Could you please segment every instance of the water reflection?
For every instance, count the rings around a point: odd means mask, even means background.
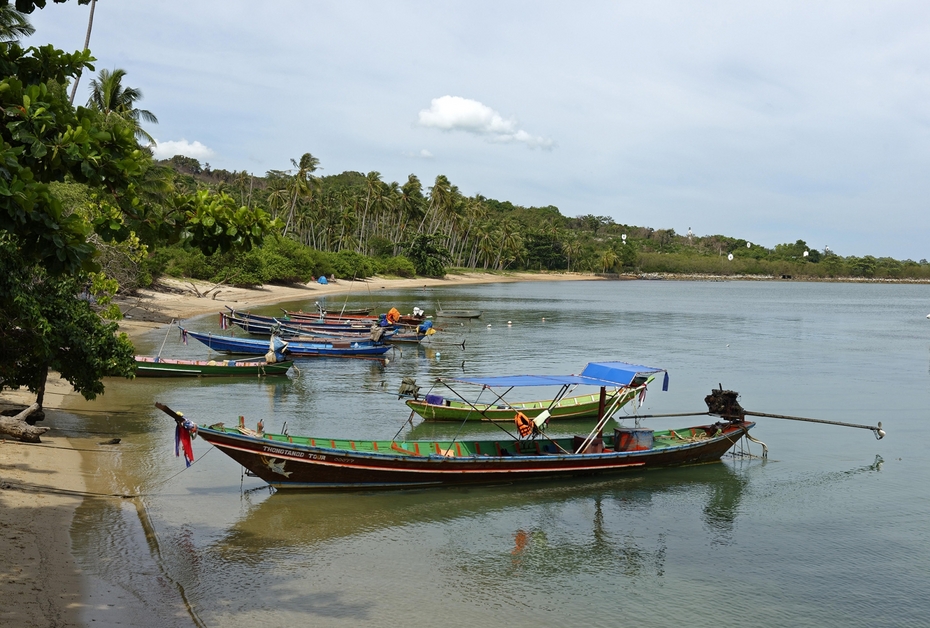
[[[277,492],[255,505],[247,505],[247,513],[230,528],[214,546],[218,552],[245,555],[275,549],[307,549],[340,538],[365,534],[390,528],[478,519],[521,511],[532,511],[545,520],[577,519],[579,513],[589,514],[579,536],[541,543],[536,532],[546,528],[519,527],[514,530],[514,539],[523,529],[521,555],[531,550],[566,556],[559,562],[564,570],[568,555],[582,555],[592,559],[597,552],[629,552],[631,556],[642,553],[635,540],[617,543],[605,527],[604,505],[609,505],[612,513],[623,518],[635,511],[646,512],[658,498],[686,497],[690,503],[696,495],[705,502],[702,517],[716,540],[731,533],[739,512],[739,503],[746,484],[743,472],[728,464],[711,464],[681,469],[651,471],[621,478],[581,482],[552,482],[472,488],[452,488],[439,491],[408,491],[384,493],[323,495]],[[662,548],[653,548],[647,552],[653,554]]]

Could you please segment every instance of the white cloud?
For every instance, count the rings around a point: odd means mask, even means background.
[[[156,144],[152,151],[156,159],[167,159],[176,155],[182,155],[200,160],[208,158],[215,154],[213,150],[198,141],[189,142],[185,139],[174,141],[159,141],[155,139]]]
[[[518,127],[516,119],[506,119],[498,112],[478,101],[457,96],[446,95],[432,100],[430,108],[419,111],[419,122],[421,126],[448,131],[458,130],[486,137],[491,141],[503,143],[518,142],[533,148],[551,149],[555,143],[550,139],[532,135]]]

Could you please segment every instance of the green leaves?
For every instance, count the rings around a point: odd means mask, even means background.
[[[85,68],[91,68],[92,57],[86,52],[68,54],[49,46],[25,49],[15,44],[0,46],[0,69],[5,77],[0,83],[0,108],[6,114],[0,122],[0,229],[8,230],[20,240],[25,261],[43,264],[52,274],[70,273],[93,267],[94,248],[84,240],[90,232],[89,224],[78,218],[64,220],[60,204],[49,191],[48,183],[69,179],[95,186],[108,185],[117,204],[132,204],[131,195],[126,193],[131,178],[140,174],[150,158],[140,150],[131,130],[123,133],[112,133],[98,114],[82,108],[76,110],[71,106],[64,88],[69,79]]]
[[[205,254],[210,255],[218,251],[224,253],[231,251],[248,251],[260,244],[264,237],[280,228],[280,223],[276,220],[271,220],[263,210],[256,208],[238,207],[234,199],[225,193],[215,194],[202,190],[190,195],[179,196],[177,200],[178,209],[183,210],[185,221],[182,237]]]

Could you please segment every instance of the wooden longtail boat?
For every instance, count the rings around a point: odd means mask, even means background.
[[[371,357],[378,358],[391,349],[390,345],[373,343],[367,340],[355,339],[350,340],[330,339],[295,340],[291,339],[284,341],[273,335],[271,342],[282,343],[281,353],[296,357]],[[182,336],[194,338],[217,352],[263,355],[269,351],[269,341],[247,338],[242,338],[189,331],[181,328]]]
[[[191,360],[171,359],[149,356],[135,356],[136,377],[210,377],[233,376],[262,376],[285,375],[294,363],[291,361],[283,361],[268,363],[265,359],[257,360]]]
[[[303,324],[273,318],[268,321],[259,320],[246,315],[221,313],[224,329],[233,324],[251,335],[268,337],[274,334],[285,336],[352,336],[359,337],[371,335],[371,325],[347,325],[339,324],[331,325],[324,323]],[[387,333],[394,333],[395,327],[385,328]]]
[[[545,439],[410,441],[329,439],[254,432],[243,426],[228,427],[221,423],[197,428],[197,434],[238,462],[249,471],[275,488],[313,490],[388,489],[538,480],[580,476],[594,476],[718,461],[755,424],[744,420],[732,420],[679,429],[660,431],[645,430],[651,438],[641,438],[632,430],[616,430],[616,435],[593,439],[583,448],[584,437]],[[155,404],[177,420],[181,417],[161,404]]]
[[[463,309],[443,310],[440,303],[436,312],[437,317],[453,318],[474,319],[480,318],[482,313],[480,310],[471,310]]]
[[[588,435],[552,439],[539,430],[544,424],[517,422],[520,434],[506,438],[474,440],[466,438],[443,440],[352,440],[264,433],[246,428],[242,417],[238,426],[228,427],[221,422],[202,428],[159,402],[155,404],[177,421],[179,431],[197,434],[275,488],[308,489],[349,489],[400,488],[489,483],[600,475],[716,461],[755,425],[740,413],[727,415],[723,421],[673,430],[656,431],[640,428],[615,429],[613,435],[602,434],[608,417],[602,415]],[[642,367],[613,362],[588,364],[589,376],[571,376],[588,384],[618,387],[635,377]]]
[[[406,404],[426,421],[468,421],[513,422],[518,412],[540,423],[554,419],[572,419],[611,416],[637,396],[644,397],[647,386],[657,374],[664,373],[663,369],[620,362],[589,363],[579,376],[538,375],[462,378],[441,378],[436,380],[436,386],[441,385],[457,397],[453,399],[429,393],[420,399],[414,392],[414,398],[406,400]],[[560,387],[553,399],[518,402],[506,401],[503,397],[516,387]],[[496,399],[490,402],[470,401],[454,389],[451,384],[481,385],[481,392],[490,391]],[[582,395],[568,396],[577,386],[596,386],[602,391]],[[409,393],[409,388],[402,388],[401,394]],[[667,375],[662,389],[668,388]],[[504,391],[498,394],[495,389]]]
[[[331,324],[371,324],[379,321],[380,316],[339,315],[324,312],[322,315],[299,311],[295,311],[282,309],[286,316],[287,320],[298,322],[302,324],[316,321]],[[395,325],[407,327],[415,327],[427,320],[425,315],[420,316],[400,315]]]
[[[364,319],[348,319],[336,321],[318,317],[306,318],[274,317],[239,311],[226,306],[229,311],[225,316],[227,323],[234,320],[252,323],[263,323],[269,326],[284,324],[303,327],[316,327],[340,329],[346,328],[351,329],[366,330],[379,319],[368,317]]]

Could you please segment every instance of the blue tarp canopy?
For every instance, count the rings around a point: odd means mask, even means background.
[[[549,386],[585,385],[601,387],[616,387],[629,385],[637,376],[665,372],[663,369],[616,361],[589,363],[580,375],[523,375],[492,377],[458,378],[444,378],[439,381],[475,384],[487,387]],[[666,372],[662,390],[668,389],[668,375]]]

